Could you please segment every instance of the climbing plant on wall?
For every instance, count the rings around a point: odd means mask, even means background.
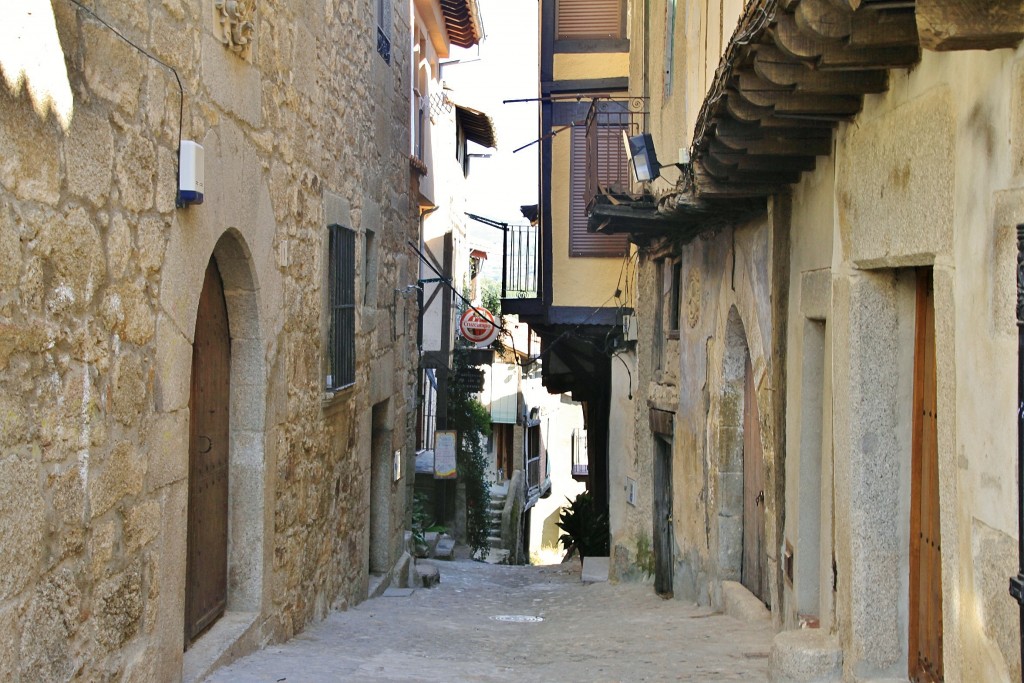
[[[467,514],[466,526],[467,542],[475,555],[485,556],[488,551],[490,490],[485,474],[487,464],[484,439],[490,434],[490,416],[488,411],[465,386],[460,386],[458,382],[450,382],[448,386],[448,420],[450,428],[457,430],[459,436],[457,454],[458,475],[465,487]],[[453,375],[457,376],[467,365],[464,354],[454,353]]]

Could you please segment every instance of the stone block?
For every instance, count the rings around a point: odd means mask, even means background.
[[[113,519],[93,525],[91,538],[89,540],[89,571],[93,580],[98,581],[107,574],[107,567],[113,557],[118,538],[118,528]]]
[[[262,120],[262,90],[259,71],[249,63],[237,57],[226,47],[218,42],[212,35],[204,34],[201,47],[202,61],[202,75],[206,90],[215,102],[231,113],[255,127],[260,127]]]
[[[154,187],[156,176],[156,147],[151,140],[140,135],[129,134],[126,139],[119,140],[115,160],[115,176],[121,205],[130,212],[140,213],[152,209],[154,200]]]
[[[154,375],[154,397],[156,410],[162,412],[171,412],[185,408],[189,405],[191,376],[192,344],[180,331],[168,316],[161,314],[156,321],[156,349]]]
[[[51,270],[47,280],[50,291],[47,302],[48,308],[53,311],[70,310],[83,310],[91,301],[98,288],[106,279],[106,262],[100,232],[95,222],[85,210],[79,207],[72,207],[59,220],[46,222],[39,231],[37,250]]]
[[[0,139],[4,140],[4,153],[0,161],[0,184],[12,192],[17,198],[56,206],[60,198],[59,162],[60,158],[58,129],[51,121],[41,121],[30,105],[28,94],[24,88],[14,95],[6,86],[0,93]]]
[[[51,473],[48,478],[49,495],[54,512],[56,525],[59,525],[60,531],[56,536],[58,540],[57,559],[61,559],[73,554],[77,554],[83,550],[85,542],[85,487],[80,466],[74,465],[64,471]]]
[[[143,604],[142,587],[142,570],[140,561],[136,561],[126,571],[103,582],[97,587],[94,601],[94,614],[98,641],[109,650],[119,647],[133,637],[139,630]]]
[[[846,255],[860,267],[888,267],[921,264],[923,254],[949,254],[952,247],[956,165],[949,162],[955,158],[956,123],[955,110],[949,88],[932,88],[925,94],[877,118],[862,121],[848,129],[845,140],[840,139],[837,190],[840,234]]]
[[[10,393],[0,393],[0,448],[8,448],[27,441],[28,417],[25,406],[25,402],[18,397]]]
[[[113,381],[108,394],[110,413],[116,420],[127,426],[133,425],[141,414],[147,413],[147,385],[145,373],[140,358],[135,355],[122,351],[115,363],[113,374]]]
[[[104,205],[110,193],[114,154],[113,135],[109,119],[106,115],[100,114],[94,107],[77,107],[71,122],[71,126],[64,143],[64,153],[66,168],[66,183],[70,193],[96,207]]]
[[[189,414],[187,408],[171,413],[154,415],[147,432],[147,439],[144,446],[148,462],[147,469],[147,490],[155,490],[174,482],[184,480],[188,472],[188,426]]]
[[[745,587],[740,583],[733,581],[722,581],[722,589],[723,611],[730,616],[739,620],[756,622],[761,621],[770,622],[771,614],[764,604]]]
[[[842,680],[843,654],[836,638],[818,629],[804,629],[780,632],[775,636],[769,656],[768,679],[770,683],[837,683]]]
[[[135,252],[131,229],[123,214],[117,212],[111,217],[106,233],[106,249],[109,275],[114,281],[124,278],[134,264],[133,256]]]
[[[137,74],[145,73],[146,57],[111,33],[107,28],[96,22],[87,21],[81,24],[81,29],[84,53],[83,68],[86,84],[91,92],[114,104],[126,114],[132,116],[137,112],[141,93],[138,83]]]
[[[416,564],[416,570],[419,580],[419,585],[425,588],[430,588],[440,583],[440,573],[438,568],[432,565]]]
[[[138,258],[138,264],[146,276],[157,272],[162,264],[167,241],[167,235],[170,229],[168,219],[161,217],[145,217],[139,221],[137,232]]]
[[[454,539],[445,537],[438,541],[433,557],[437,559],[446,560],[450,560],[454,559],[454,551],[455,543]]]
[[[90,464],[89,491],[90,511],[93,518],[100,516],[110,509],[124,496],[137,494],[141,491],[146,468],[144,460],[131,443],[124,441],[117,444],[99,466]]]
[[[609,575],[609,557],[587,557],[583,559],[581,575],[581,581],[585,583],[602,582],[608,581]]]
[[[100,316],[106,326],[121,337],[124,341],[141,346],[149,342],[154,336],[156,319],[152,306],[146,293],[144,280],[120,281],[108,289],[100,308]]]
[[[15,672],[19,670],[18,657],[19,653],[20,633],[19,617],[20,605],[15,604],[0,610],[0,672]]]
[[[133,553],[150,542],[158,535],[160,528],[160,517],[161,509],[160,500],[150,499],[138,505],[132,506],[125,511],[123,528],[126,552]]]
[[[831,269],[826,269],[808,271],[801,274],[800,308],[802,315],[806,318],[817,320],[823,320],[827,318],[829,309],[831,305]]]
[[[73,649],[68,647],[78,628],[82,611],[82,597],[70,570],[64,569],[49,576],[35,591],[22,620],[23,627],[19,647],[19,661],[22,680],[37,680],[48,681],[69,680],[80,663],[73,658]]]
[[[31,450],[25,449],[0,459],[0,548],[17,550],[0,553],[0,600],[5,600],[15,595],[36,579],[44,553],[44,535],[46,528],[45,502],[40,492],[39,467],[38,458]]]

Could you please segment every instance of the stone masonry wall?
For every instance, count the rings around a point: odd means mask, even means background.
[[[23,680],[111,679],[174,680],[181,678],[191,345],[203,272],[215,246],[224,276],[233,340],[245,390],[232,395],[231,458],[243,464],[251,499],[231,501],[231,543],[255,547],[253,565],[230,573],[228,608],[253,613],[252,645],[290,636],[333,605],[348,606],[366,597],[371,406],[387,401],[396,449],[411,457],[407,434],[414,394],[415,305],[396,291],[417,277],[404,242],[417,230],[408,203],[407,2],[395,2],[391,65],[377,55],[373,5],[368,1],[259,3],[254,16],[254,43],[241,57],[220,43],[213,1],[88,2],[95,13],[178,72],[184,91],[182,136],[206,147],[206,203],[175,210],[179,93],[174,75],[67,0],[53,0],[53,10],[75,102],[69,129],[34,110],[27,90],[0,85],[0,671]],[[325,400],[323,377],[327,202],[331,197],[357,236],[357,300],[357,362],[356,384]],[[376,297],[365,297],[366,231],[373,231],[377,263]],[[392,519],[404,519],[404,493],[393,485]]]

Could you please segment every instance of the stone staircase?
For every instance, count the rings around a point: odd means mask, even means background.
[[[486,557],[480,558],[489,563],[496,564],[502,564],[506,562],[510,552],[503,544],[501,528],[502,514],[506,503],[507,493],[507,487],[492,486],[490,492],[490,507],[488,511],[489,521],[489,531],[488,542],[490,549]]]
[[[489,518],[489,535],[488,540],[489,544],[492,549],[503,549],[501,534],[501,517],[505,506],[506,494],[498,492],[493,487],[491,491],[490,507],[488,512]]]

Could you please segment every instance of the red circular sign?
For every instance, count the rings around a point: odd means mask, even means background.
[[[497,337],[498,329],[494,321],[494,316],[486,309],[478,307],[475,309],[469,309],[461,315],[459,326],[462,336],[474,344],[483,345],[489,344]]]

